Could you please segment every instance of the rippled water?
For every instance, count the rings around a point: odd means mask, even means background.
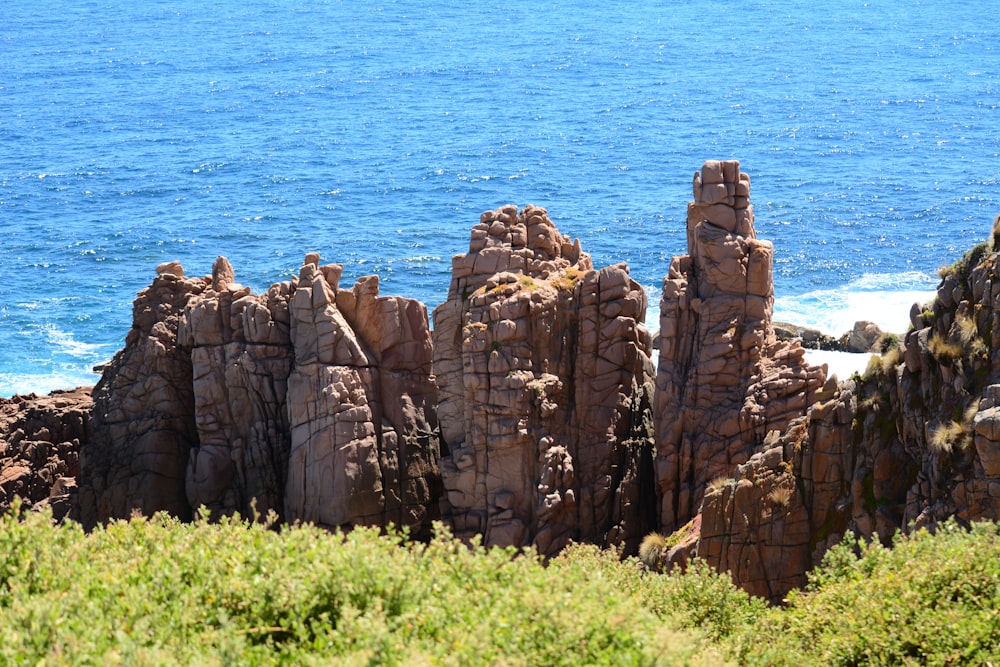
[[[118,350],[131,321],[131,301],[163,260],[180,259],[190,274],[207,273],[218,253],[230,257],[240,281],[260,289],[293,273],[310,249],[345,265],[345,280],[378,272],[384,292],[418,297],[433,309],[447,294],[451,256],[467,249],[469,228],[483,211],[508,203],[544,205],[563,232],[578,237],[599,265],[627,261],[634,276],[655,294],[672,256],[684,252],[684,220],[692,173],[708,158],[737,158],[752,178],[758,233],[776,244],[777,313],[807,324],[837,328],[869,310],[893,323],[906,321],[907,302],[936,286],[935,270],[987,236],[1000,199],[1000,79],[999,28],[980,3],[908,2],[601,3],[333,2],[61,2],[11,2],[0,7],[0,187],[0,395],[94,382],[89,368]]]

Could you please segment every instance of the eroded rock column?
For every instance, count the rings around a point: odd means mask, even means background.
[[[318,255],[308,256],[299,276],[298,285],[290,305],[295,364],[287,384],[291,439],[286,496],[287,519],[306,521],[329,527],[393,524],[410,528],[416,537],[427,535],[431,521],[439,516],[438,499],[440,494],[439,449],[434,410],[436,392],[431,376],[431,341],[426,309],[417,300],[378,296],[378,277],[364,277],[350,290],[339,289],[340,265],[318,266]]]
[[[825,369],[808,366],[799,342],[777,342],[771,325],[773,304],[772,245],[756,238],[749,177],[739,171],[738,161],[708,161],[693,179],[694,200],[688,205],[687,228],[689,254],[674,258],[663,284],[660,328],[661,342],[656,387],[656,468],[661,501],[660,520],[663,530],[673,530],[696,515],[707,484],[714,479],[729,477],[735,466],[746,461],[762,444],[768,430],[784,428],[792,418],[802,415],[825,380]]]
[[[284,491],[290,445],[286,400],[287,379],[293,365],[288,303],[294,288],[290,281],[273,285],[265,294],[253,295],[250,289],[235,282],[235,272],[226,258],[220,256],[213,267],[211,288],[189,301],[179,327],[179,341],[191,354],[196,421],[199,443],[192,451],[186,471],[186,494],[191,507],[205,506],[217,514],[259,515],[264,518],[273,511],[280,520],[284,514]]]
[[[472,232],[469,254],[455,256],[448,301],[434,311],[435,372],[440,392],[439,415],[443,440],[442,472],[446,493],[443,509],[459,536],[483,535],[488,545],[534,545],[541,553],[555,553],[571,540],[634,546],[654,520],[650,507],[642,505],[640,487],[651,489],[651,338],[642,323],[646,307],[645,293],[622,265],[595,270],[589,256],[556,229],[543,208],[509,206],[485,213]]]

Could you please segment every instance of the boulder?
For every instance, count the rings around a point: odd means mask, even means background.
[[[92,400],[89,386],[71,390],[53,392],[47,396],[31,395],[0,399],[0,514],[6,512],[15,498],[20,498],[22,510],[50,507],[55,519],[76,518],[76,477],[79,471],[79,450],[88,438]]]

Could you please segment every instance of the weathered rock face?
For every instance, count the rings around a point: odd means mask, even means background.
[[[430,373],[430,335],[425,308],[414,300],[378,296],[377,278],[362,278],[352,290],[338,289],[340,266],[318,266],[319,255],[308,255],[298,280],[272,285],[266,294],[256,295],[236,283],[232,267],[223,257],[216,261],[211,278],[187,279],[178,264],[161,266],[156,281],[136,299],[134,324],[124,348],[113,360],[95,391],[94,433],[83,457],[81,505],[85,525],[142,512],[166,511],[186,519],[194,507],[204,505],[217,514],[274,513],[288,521],[310,521],[328,527],[396,523],[421,536],[439,514],[440,479],[434,407],[436,393]]]
[[[848,381],[838,387],[831,381],[819,395],[808,416],[794,420],[783,433],[772,431],[765,440],[762,450],[756,453],[744,464],[737,466],[731,479],[707,488],[702,506],[700,538],[695,547],[697,555],[722,571],[729,571],[737,583],[751,593],[778,602],[790,589],[806,584],[806,573],[828,548],[841,539],[853,513],[870,515],[873,508],[867,504],[854,508],[849,505],[856,456],[853,423],[857,407],[855,383]]]
[[[799,341],[778,342],[772,328],[773,284],[771,274],[773,251],[771,243],[755,239],[753,209],[749,201],[749,176],[740,173],[737,161],[708,161],[694,179],[694,201],[689,204],[687,229],[690,254],[674,258],[663,286],[656,406],[656,467],[661,501],[660,524],[671,531],[695,516],[707,484],[714,479],[728,476],[735,466],[746,461],[761,446],[768,430],[784,428],[794,417],[802,415],[825,380],[825,369],[808,366]]]
[[[738,468],[734,479],[705,495],[697,554],[721,569],[730,569],[736,582],[752,592],[778,600],[793,587],[804,584],[806,572],[848,531],[889,544],[895,531],[924,527],[953,516],[962,522],[1000,518],[1000,410],[1000,289],[997,285],[999,256],[980,247],[969,252],[945,277],[931,306],[911,309],[911,328],[900,348],[890,348],[873,361],[861,382],[844,381],[829,399],[822,394],[805,419],[796,422],[783,433],[769,435],[766,451]],[[791,490],[775,494],[784,503],[777,509],[770,490],[779,487]]]
[[[16,396],[10,399],[0,399],[0,514],[5,513],[16,496],[22,499],[22,509],[39,509],[50,506],[55,518],[76,517],[74,512],[80,445],[88,439],[91,403],[90,388],[80,388],[69,391],[57,391],[47,396]]]
[[[191,449],[198,444],[191,358],[189,352],[177,344],[177,329],[188,301],[211,287],[207,279],[187,279],[178,263],[157,266],[157,276],[151,285],[139,293],[133,307],[133,324],[126,338],[125,347],[116,354],[93,391],[94,404],[90,439],[81,450],[80,499],[81,522],[87,527],[116,518],[126,518],[136,511],[147,514],[162,510],[183,518],[190,518],[191,510],[185,490],[186,470]]]
[[[198,443],[191,451],[186,470],[185,487],[187,500],[191,507],[205,506],[216,514],[265,515],[273,511],[280,519],[284,514],[284,491],[290,445],[290,434],[286,404],[287,382],[293,362],[288,304],[293,287],[290,281],[273,285],[266,294],[257,295],[236,283],[233,268],[225,258],[219,257],[213,268],[211,287],[188,301],[178,327],[179,345],[190,354]]]
[[[307,258],[291,303],[291,333],[295,354],[295,365],[287,384],[291,442],[286,503],[288,518],[332,527],[357,524],[408,526],[416,536],[424,536],[439,513],[438,499],[440,495],[439,448],[435,416],[436,391],[431,375],[431,341],[426,309],[417,300],[378,296],[377,277],[361,278],[351,291],[337,288],[341,266],[321,266]]]
[[[453,258],[453,277],[448,300],[434,312],[434,371],[440,392],[439,415],[443,443],[442,472],[446,493],[442,511],[460,537],[481,534],[490,545],[533,545],[543,554],[555,553],[571,540],[635,547],[656,519],[646,498],[651,498],[651,336],[642,324],[647,302],[642,287],[630,279],[623,264],[595,271],[589,256],[555,228],[543,208],[508,206],[485,214],[473,229],[469,253]]]

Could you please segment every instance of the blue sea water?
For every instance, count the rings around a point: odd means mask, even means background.
[[[904,327],[910,302],[936,287],[936,270],[987,236],[1000,204],[1000,27],[982,2],[941,0],[648,2],[338,2],[146,0],[142,2],[6,0],[0,12],[0,396],[94,383],[90,369],[120,348],[131,321],[131,303],[162,261],[179,259],[190,274],[207,274],[217,254],[230,257],[240,281],[259,290],[294,273],[308,250],[345,265],[345,281],[378,272],[383,292],[420,298],[432,309],[447,295],[451,255],[467,250],[469,231],[481,212],[507,203],[543,205],[565,234],[577,237],[599,266],[624,261],[656,297],[671,257],[685,251],[684,221],[692,174],[707,158],[739,159],[751,179],[759,236],[775,242],[776,316],[839,333],[861,316]]]

